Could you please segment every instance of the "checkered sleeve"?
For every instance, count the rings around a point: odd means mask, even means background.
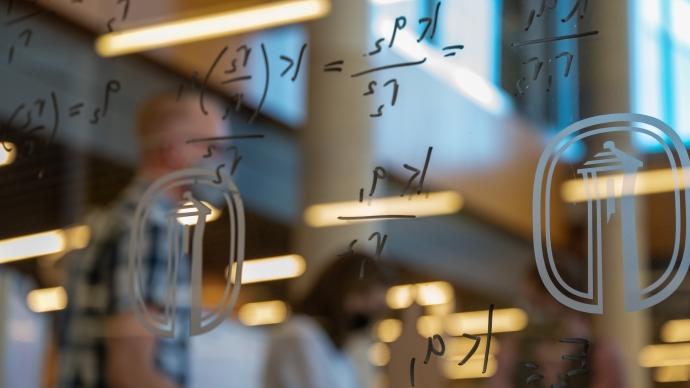
[[[133,287],[133,282],[138,282],[141,297],[143,301],[149,308],[164,309],[168,302],[170,287],[168,283],[168,271],[170,270],[167,256],[168,252],[167,241],[164,237],[162,228],[157,225],[152,225],[146,228],[145,237],[139,246],[134,248],[140,251],[139,265],[134,272],[130,273],[130,241],[129,230],[118,239],[116,247],[108,253],[114,255],[111,259],[112,266],[110,270],[112,283],[109,288],[111,290],[110,311],[115,314],[133,311],[137,307]]]

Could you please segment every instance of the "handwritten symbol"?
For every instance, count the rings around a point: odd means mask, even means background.
[[[392,34],[391,39],[388,46],[390,49],[394,44],[395,40],[397,31],[400,30],[404,29],[407,23],[407,19],[403,16],[398,16],[394,22],[394,26]]]
[[[418,43],[422,41],[425,37],[430,27],[431,27],[431,33],[428,39],[433,39],[437,28],[437,24],[438,18],[441,2],[439,1],[435,7],[434,15],[433,19],[430,17],[419,18],[418,23],[420,24],[427,23],[421,35],[417,40]]]
[[[116,80],[110,80],[107,84],[105,94],[103,106],[103,117],[105,117],[108,111],[110,94],[119,92],[121,89],[121,84]]]
[[[385,38],[380,38],[375,41],[375,49],[363,55],[364,56],[372,56],[377,54],[381,52],[382,50],[382,48],[381,43],[385,42]]]
[[[447,46],[443,47],[442,51],[451,50],[460,50],[464,49],[464,45],[450,45],[452,46]],[[456,56],[456,51],[455,51],[445,54],[444,57]]]
[[[81,112],[80,108],[84,106],[84,103],[78,103],[69,108],[70,112],[69,111],[69,116],[72,117],[79,115]]]
[[[299,73],[304,53],[307,47],[306,43],[301,47],[295,70],[291,79],[292,83],[295,81]],[[280,59],[287,61],[289,65],[285,69],[280,75],[282,77],[293,67],[294,61],[290,58],[281,54]]]
[[[339,66],[344,64],[344,60],[339,60],[332,62],[328,63],[325,65],[323,70],[326,72],[341,72],[342,70],[342,66]]]
[[[25,29],[19,34],[19,38],[24,38],[24,47],[28,47],[29,46],[32,35],[33,34],[31,29]],[[8,63],[12,64],[14,58],[15,48],[13,44],[10,48],[8,56]]]
[[[565,18],[561,19],[561,23],[562,21],[564,23],[568,21],[574,16],[578,9],[580,9],[580,13],[579,15],[580,19],[583,19],[587,9],[588,4],[588,0],[584,0],[582,4],[584,5],[581,8],[581,1],[577,0],[569,13]]]
[[[122,20],[123,21],[125,21],[127,18],[129,10],[130,2],[130,0],[118,0],[117,4],[121,4],[124,3],[125,5],[123,9]]]
[[[482,339],[478,336],[464,333],[463,332],[462,337],[470,339],[475,341],[474,345],[473,346],[468,353],[468,354],[457,364],[461,366],[465,364],[474,354],[478,348],[479,345]]]
[[[424,364],[428,364],[432,353],[433,354],[439,356],[444,355],[445,351],[445,344],[442,337],[438,334],[434,334],[433,337],[427,337],[427,350],[424,361]],[[434,345],[435,341],[439,343],[440,347],[439,349],[436,349]]]
[[[544,375],[537,373],[532,373],[527,377],[526,381],[526,385],[529,385],[542,380],[544,379]],[[531,362],[526,362],[523,366],[528,369],[536,371],[539,367],[539,365],[535,363]]]
[[[511,43],[511,47],[520,47],[530,45],[541,44],[548,43],[556,41],[576,39],[598,35],[599,31],[597,29],[592,31],[584,32],[580,33],[563,35],[559,36],[549,37],[537,39],[527,40],[524,41]]]
[[[243,54],[242,67],[245,68],[251,53],[252,49],[246,45],[242,45],[236,49],[235,52],[238,53],[242,50]],[[237,71],[237,58],[233,58],[231,62],[231,67],[223,72],[226,74],[231,74]]]
[[[380,258],[380,256],[387,240],[388,235],[386,233],[382,238],[380,233],[378,232],[373,232],[368,239],[368,241],[370,241],[375,237],[377,238],[376,247],[376,258]]]
[[[213,180],[212,183],[219,184],[224,180],[220,174],[221,170],[225,167],[225,164],[220,164],[216,169],[215,173],[216,175],[216,180]]]

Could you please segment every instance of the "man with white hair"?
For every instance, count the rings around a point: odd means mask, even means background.
[[[169,173],[200,165],[207,150],[204,143],[186,143],[193,138],[228,136],[217,108],[207,103],[206,113],[200,109],[197,96],[188,95],[178,99],[174,93],[164,93],[146,102],[140,111],[137,124],[137,132],[141,153],[141,160],[134,181],[114,204],[91,220],[92,234],[90,243],[86,250],[66,258],[68,306],[61,321],[59,387],[136,387],[159,388],[185,387],[189,380],[188,309],[177,306],[176,335],[171,338],[158,337],[143,327],[135,313],[136,306],[129,294],[128,261],[129,239],[137,204],[150,184]],[[166,218],[182,198],[183,188],[168,190],[165,197],[154,203],[149,211],[151,215],[145,231],[148,243],[142,256],[143,299],[151,311],[163,311],[166,307],[168,236],[166,232]],[[189,262],[181,259],[177,269],[177,290],[188,288],[190,280]]]

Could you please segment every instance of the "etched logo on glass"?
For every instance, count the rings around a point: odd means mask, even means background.
[[[219,171],[195,168],[178,171],[162,177],[147,189],[137,207],[131,233],[129,251],[129,293],[134,302],[136,315],[144,326],[157,335],[171,337],[175,335],[176,312],[179,300],[177,281],[178,269],[182,260],[188,260],[190,271],[188,294],[190,334],[192,336],[208,332],[220,324],[230,313],[239,295],[244,254],[245,232],[243,204],[238,191],[230,176]],[[189,188],[201,188],[200,192],[222,199],[227,210],[229,237],[228,269],[237,266],[233,279],[227,279],[222,297],[215,307],[209,311],[202,310],[202,291],[203,245],[206,223],[213,211],[211,205],[199,198]],[[161,247],[151,247],[147,230],[153,207],[167,191],[184,189],[182,199],[165,213],[166,252],[155,252],[167,258],[165,272],[165,306],[159,311],[151,311],[145,300],[145,281],[142,274],[142,261],[146,248],[157,249]]]
[[[633,311],[644,309],[663,301],[677,289],[686,275],[690,261],[687,245],[690,240],[688,225],[690,214],[688,207],[690,195],[685,188],[690,181],[688,155],[680,138],[672,129],[660,120],[644,115],[623,113],[597,116],[578,121],[561,131],[547,146],[540,158],[535,176],[533,196],[533,239],[537,269],[546,289],[561,303],[580,312],[603,314],[603,260],[622,260],[625,303],[625,311]],[[618,148],[614,140],[609,139],[622,134],[648,136],[658,142],[668,161],[668,174],[673,183],[674,211],[674,248],[665,271],[649,285],[642,285],[637,238],[636,196],[644,193],[644,184],[650,184],[649,174],[644,182],[639,179],[644,172],[644,162]],[[568,148],[586,139],[590,147],[595,147],[596,151],[593,157],[576,167],[587,208],[587,266],[586,289],[578,289],[565,281],[559,272],[554,258],[551,236],[551,204],[553,175],[560,158]],[[619,239],[621,257],[609,257],[604,250],[605,227],[615,217],[619,217],[621,232],[610,236]]]

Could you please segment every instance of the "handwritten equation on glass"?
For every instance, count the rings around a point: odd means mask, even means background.
[[[558,51],[555,55],[544,55],[530,56],[522,62],[522,66],[532,66],[531,73],[518,79],[515,84],[516,88],[515,96],[523,96],[531,86],[541,79],[541,75],[545,73],[547,82],[546,91],[551,92],[554,75],[558,73],[559,63],[562,63],[562,74],[564,78],[569,77],[575,57],[574,53],[569,50]],[[597,29],[574,33],[560,34],[553,36],[533,38],[511,43],[512,48],[523,50],[528,47],[538,45],[544,45],[556,42],[576,40],[600,34]],[[525,25],[524,30],[527,35],[536,21],[544,16],[543,20],[552,13],[555,13],[558,4],[558,0],[539,0],[539,6],[530,10]],[[560,19],[560,24],[571,26],[577,31],[578,23],[586,17],[589,0],[572,0],[570,8],[566,15]]]
[[[61,99],[55,91],[51,91],[47,96],[40,96],[31,101],[25,101],[18,104],[14,107],[7,121],[3,122],[0,126],[0,142],[5,152],[13,152],[15,147],[6,141],[6,132],[11,129],[30,137],[17,147],[18,158],[28,157],[34,154],[37,144],[33,137],[41,134],[46,130],[49,134],[46,141],[42,145],[47,146],[53,143],[60,127],[62,117],[66,116],[72,122],[80,117],[86,109],[86,102],[78,101],[69,106],[66,113],[61,106]],[[121,83],[117,80],[109,80],[103,90],[103,97],[100,103],[88,110],[86,119],[91,125],[96,125],[107,116],[111,97],[121,91]],[[39,173],[39,179],[43,174]]]
[[[222,74],[221,85],[242,84],[256,81],[261,89],[261,96],[247,122],[253,123],[264,107],[271,79],[270,64],[272,59],[265,43],[260,43],[257,56],[255,48],[244,44],[232,50],[227,46],[221,48],[201,80],[198,71],[192,73],[191,85],[181,84],[178,89],[178,99],[187,88],[200,91],[199,104],[202,111],[207,114],[205,96],[210,79],[216,74]],[[374,118],[383,116],[385,106],[396,106],[400,85],[397,78],[391,77],[381,81],[369,80],[361,96],[374,96],[377,92],[389,93],[388,103],[379,105],[369,116]],[[289,79],[292,83],[299,77],[309,45],[305,42],[297,53],[281,53],[278,58],[285,64],[278,77]],[[398,16],[392,24],[390,36],[378,38],[373,45],[373,49],[362,54],[363,57],[372,57],[384,53],[394,47],[398,33],[409,28],[406,16]],[[394,63],[370,68],[355,70],[349,74],[350,78],[357,78],[379,74],[384,74],[394,69],[423,65],[430,58],[422,57],[412,61]],[[425,39],[433,39],[436,33],[441,6],[441,2],[437,2],[433,16],[422,17],[418,21],[418,27],[423,29],[416,40],[417,45]],[[244,93],[238,92],[231,95],[231,104],[225,107],[224,120],[228,118],[231,111],[240,111],[244,102]],[[345,60],[330,61],[323,65],[323,73],[342,73],[345,67]],[[459,51],[464,49],[464,44],[455,44],[443,47],[440,54],[444,58],[454,57]],[[263,74],[253,74],[248,70],[252,68],[263,68]],[[257,61],[253,67],[251,61]]]
[[[7,6],[5,10],[5,15],[7,19],[1,25],[9,30],[2,34],[16,34],[15,43],[11,45],[7,53],[7,60],[8,64],[12,64],[16,55],[20,51],[26,50],[30,46],[33,36],[33,29],[25,24],[38,17],[53,13],[48,9],[40,9],[23,13],[17,13],[14,6],[16,0],[7,0]],[[110,32],[114,32],[114,23],[126,21],[129,14],[130,4],[130,0],[111,0],[121,9],[120,13],[108,19],[105,28]],[[46,3],[50,0],[30,0],[24,2],[35,5],[41,5],[41,3]],[[71,0],[72,4],[79,5],[84,0]]]

